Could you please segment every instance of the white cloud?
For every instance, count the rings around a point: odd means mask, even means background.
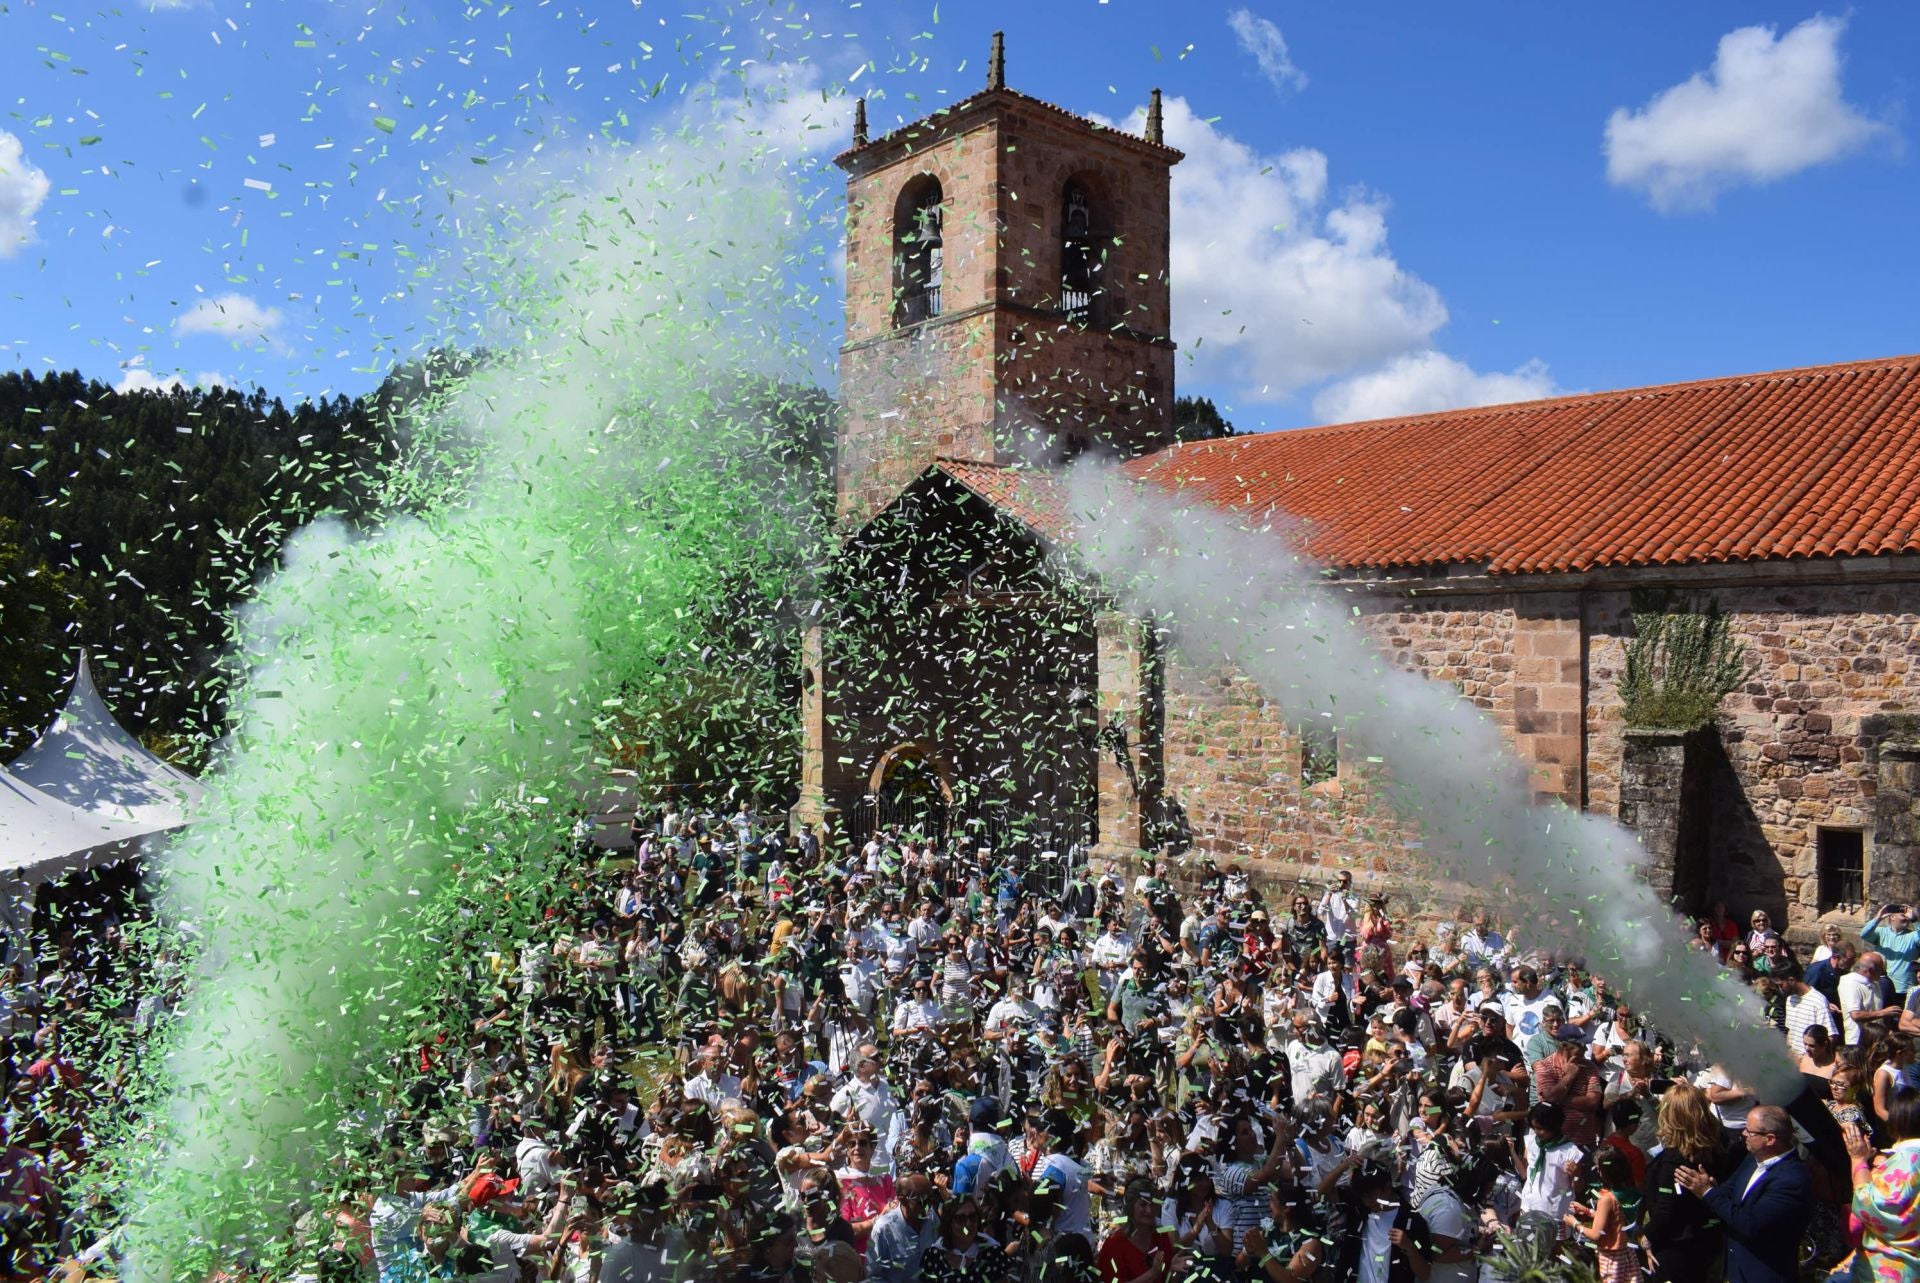
[[[46,175],[26,160],[20,138],[0,129],[0,258],[10,257],[33,239],[35,215],[50,193],[50,182]]]
[[[1843,99],[1838,43],[1846,19],[1815,16],[1780,37],[1770,26],[1737,28],[1720,39],[1713,67],[1657,94],[1641,110],[1615,109],[1606,124],[1604,145],[1610,182],[1643,191],[1657,210],[1708,208],[1720,192],[1742,183],[1764,184],[1843,157],[1886,130]]]
[[[1308,83],[1306,75],[1294,64],[1282,32],[1272,21],[1254,15],[1248,8],[1238,8],[1229,14],[1228,21],[1241,49],[1255,59],[1264,77],[1279,91],[1302,91]]]
[[[200,297],[174,322],[175,331],[182,336],[210,334],[225,338],[237,346],[265,346],[278,344],[277,330],[284,319],[280,309],[264,306],[244,294],[228,293],[214,298]]]
[[[723,101],[721,109],[728,128],[759,146],[778,153],[805,156],[836,152],[850,145],[853,109],[852,100],[840,86],[827,86],[823,70],[815,63],[765,62],[748,64],[740,73],[741,94]]]
[[[232,386],[232,381],[219,371],[201,371],[189,381],[183,377],[184,371],[164,376],[157,375],[146,366],[143,358],[137,357],[121,364],[122,378],[113,386],[116,392],[155,390],[177,390],[190,387],[207,389]]]
[[[1167,140],[1187,155],[1172,171],[1171,261],[1174,334],[1189,362],[1182,375],[1232,384],[1242,400],[1280,401],[1307,387],[1428,348],[1448,314],[1437,290],[1399,266],[1387,246],[1385,203],[1357,189],[1329,199],[1326,156],[1308,147],[1264,156],[1196,116],[1184,98],[1165,103]],[[1125,127],[1138,133],[1143,115],[1137,111]]]
[[[1477,372],[1463,362],[1431,349],[1398,357],[1382,367],[1324,388],[1314,399],[1314,412],[1321,422],[1351,422],[1550,397],[1562,392],[1543,362],[1532,359],[1510,372]]]

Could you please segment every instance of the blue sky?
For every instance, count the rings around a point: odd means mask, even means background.
[[[831,206],[838,179],[826,160],[846,139],[844,87],[869,95],[876,130],[980,86],[990,31],[1007,30],[1011,85],[1073,109],[1125,121],[1156,84],[1168,94],[1171,139],[1191,153],[1176,173],[1174,257],[1181,391],[1215,396],[1243,428],[1268,427],[1916,351],[1920,190],[1908,149],[1911,51],[1920,47],[1920,8],[1883,2],[1830,11],[1783,5],[1334,5],[1055,0],[1044,3],[684,4],[232,3],[81,5],[0,0],[0,363],[81,370],[111,382],[178,376],[262,384],[283,396],[366,390],[388,364],[445,333],[436,303],[473,227],[458,191],[554,147],[671,124],[701,90],[778,83],[792,101],[741,105]],[[825,335],[838,324],[835,298],[816,317]]]

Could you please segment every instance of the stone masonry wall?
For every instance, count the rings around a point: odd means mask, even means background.
[[[977,123],[856,169],[848,184],[846,342],[842,349],[837,510],[843,525],[857,525],[878,511],[939,455],[1003,462],[1041,462],[1099,444],[1129,456],[1166,443],[1171,436],[1174,348],[1168,337],[1168,156],[1093,126],[1064,123],[1045,112],[1010,105]],[[914,325],[897,325],[896,233],[904,196],[930,179],[941,184],[943,262],[940,316]],[[1070,321],[1060,310],[1065,188],[1070,179],[1088,190],[1104,259],[1097,313],[1083,322]]]
[[[1751,657],[1749,680],[1724,703],[1717,733],[1698,742],[1707,902],[1726,899],[1737,917],[1763,907],[1804,939],[1837,910],[1820,902],[1816,836],[1822,826],[1862,829],[1866,834],[1868,883],[1875,896],[1920,896],[1920,869],[1890,883],[1874,877],[1872,842],[1906,830],[1876,809],[1881,725],[1920,708],[1920,581],[1870,586],[1719,586],[1711,592]],[[1617,684],[1623,664],[1630,594],[1611,589],[1419,599],[1353,597],[1371,634],[1396,663],[1455,684],[1505,731],[1517,754],[1534,765],[1537,788],[1602,814],[1619,816],[1625,741]],[[1344,760],[1338,784],[1301,789],[1298,738],[1248,679],[1228,669],[1198,669],[1175,656],[1167,666],[1166,771],[1168,794],[1186,808],[1200,858],[1245,862],[1268,881],[1322,880],[1321,864],[1334,860],[1419,893],[1424,880],[1397,824],[1371,811],[1363,772]]]
[[[1416,857],[1405,848],[1409,829],[1377,808],[1367,784],[1366,766],[1344,752],[1337,780],[1302,789],[1299,737],[1252,681],[1229,666],[1197,667],[1175,653],[1166,664],[1165,771],[1167,794],[1185,808],[1199,858],[1244,862],[1264,883],[1325,882],[1336,864],[1355,868],[1358,881],[1397,886],[1418,900],[1461,899],[1461,888],[1434,888]],[[1393,663],[1456,684],[1512,738],[1515,732],[1515,692],[1520,660],[1515,647],[1529,628],[1507,596],[1422,601],[1355,595],[1365,626]]]
[[[1913,711],[1920,702],[1920,583],[1861,586],[1721,587],[1711,593],[1750,656],[1749,680],[1724,703],[1719,725],[1726,763],[1715,782],[1709,842],[1710,898],[1726,900],[1738,916],[1762,907],[1806,938],[1829,908],[1820,904],[1816,833],[1821,826],[1862,828],[1871,840],[1874,821],[1873,733],[1864,725],[1877,715]],[[1616,685],[1623,662],[1628,601],[1626,592],[1592,593],[1584,605],[1588,638],[1588,804],[1595,812],[1618,814],[1622,719]]]
[[[840,358],[843,400],[837,446],[838,513],[844,522],[856,525],[880,511],[939,456],[991,461],[995,456],[996,376],[994,316],[989,310],[939,318],[911,328],[900,337],[845,350]]]

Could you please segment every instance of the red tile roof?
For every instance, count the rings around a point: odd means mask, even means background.
[[[1920,552],[1920,355],[1270,433],[1176,446],[1126,464],[1131,474],[1182,495],[1253,516],[1278,508],[1307,525],[1309,554],[1344,570],[1480,565],[1491,573],[1566,572],[1605,566],[1661,565]],[[1055,542],[1071,542],[1073,526],[1059,485],[1044,472],[944,459],[936,467]]]
[[[1019,520],[1053,542],[1063,544],[1073,542],[1075,524],[1069,515],[1065,495],[1055,474],[1030,468],[1018,468],[974,461],[942,458],[934,466],[1003,512]]]
[[[1335,567],[1369,570],[1468,563],[1496,573],[1580,571],[1588,568],[1920,552],[1920,355],[1297,430],[1172,447],[1126,465],[1135,475],[1217,506],[1255,514],[1278,508],[1307,524],[1309,553]]]

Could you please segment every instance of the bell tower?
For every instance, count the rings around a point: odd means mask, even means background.
[[[1155,90],[1143,137],[1115,130],[1005,87],[1003,36],[995,34],[986,90],[880,138],[867,137],[864,100],[857,105],[853,146],[835,159],[848,175],[845,339],[840,358],[842,416],[838,432],[837,513],[843,525],[858,525],[877,513],[939,456],[1001,464],[1056,461],[1096,446],[1125,456],[1150,450],[1171,441],[1174,380],[1168,281],[1170,168],[1182,157],[1161,138],[1159,92]]]

